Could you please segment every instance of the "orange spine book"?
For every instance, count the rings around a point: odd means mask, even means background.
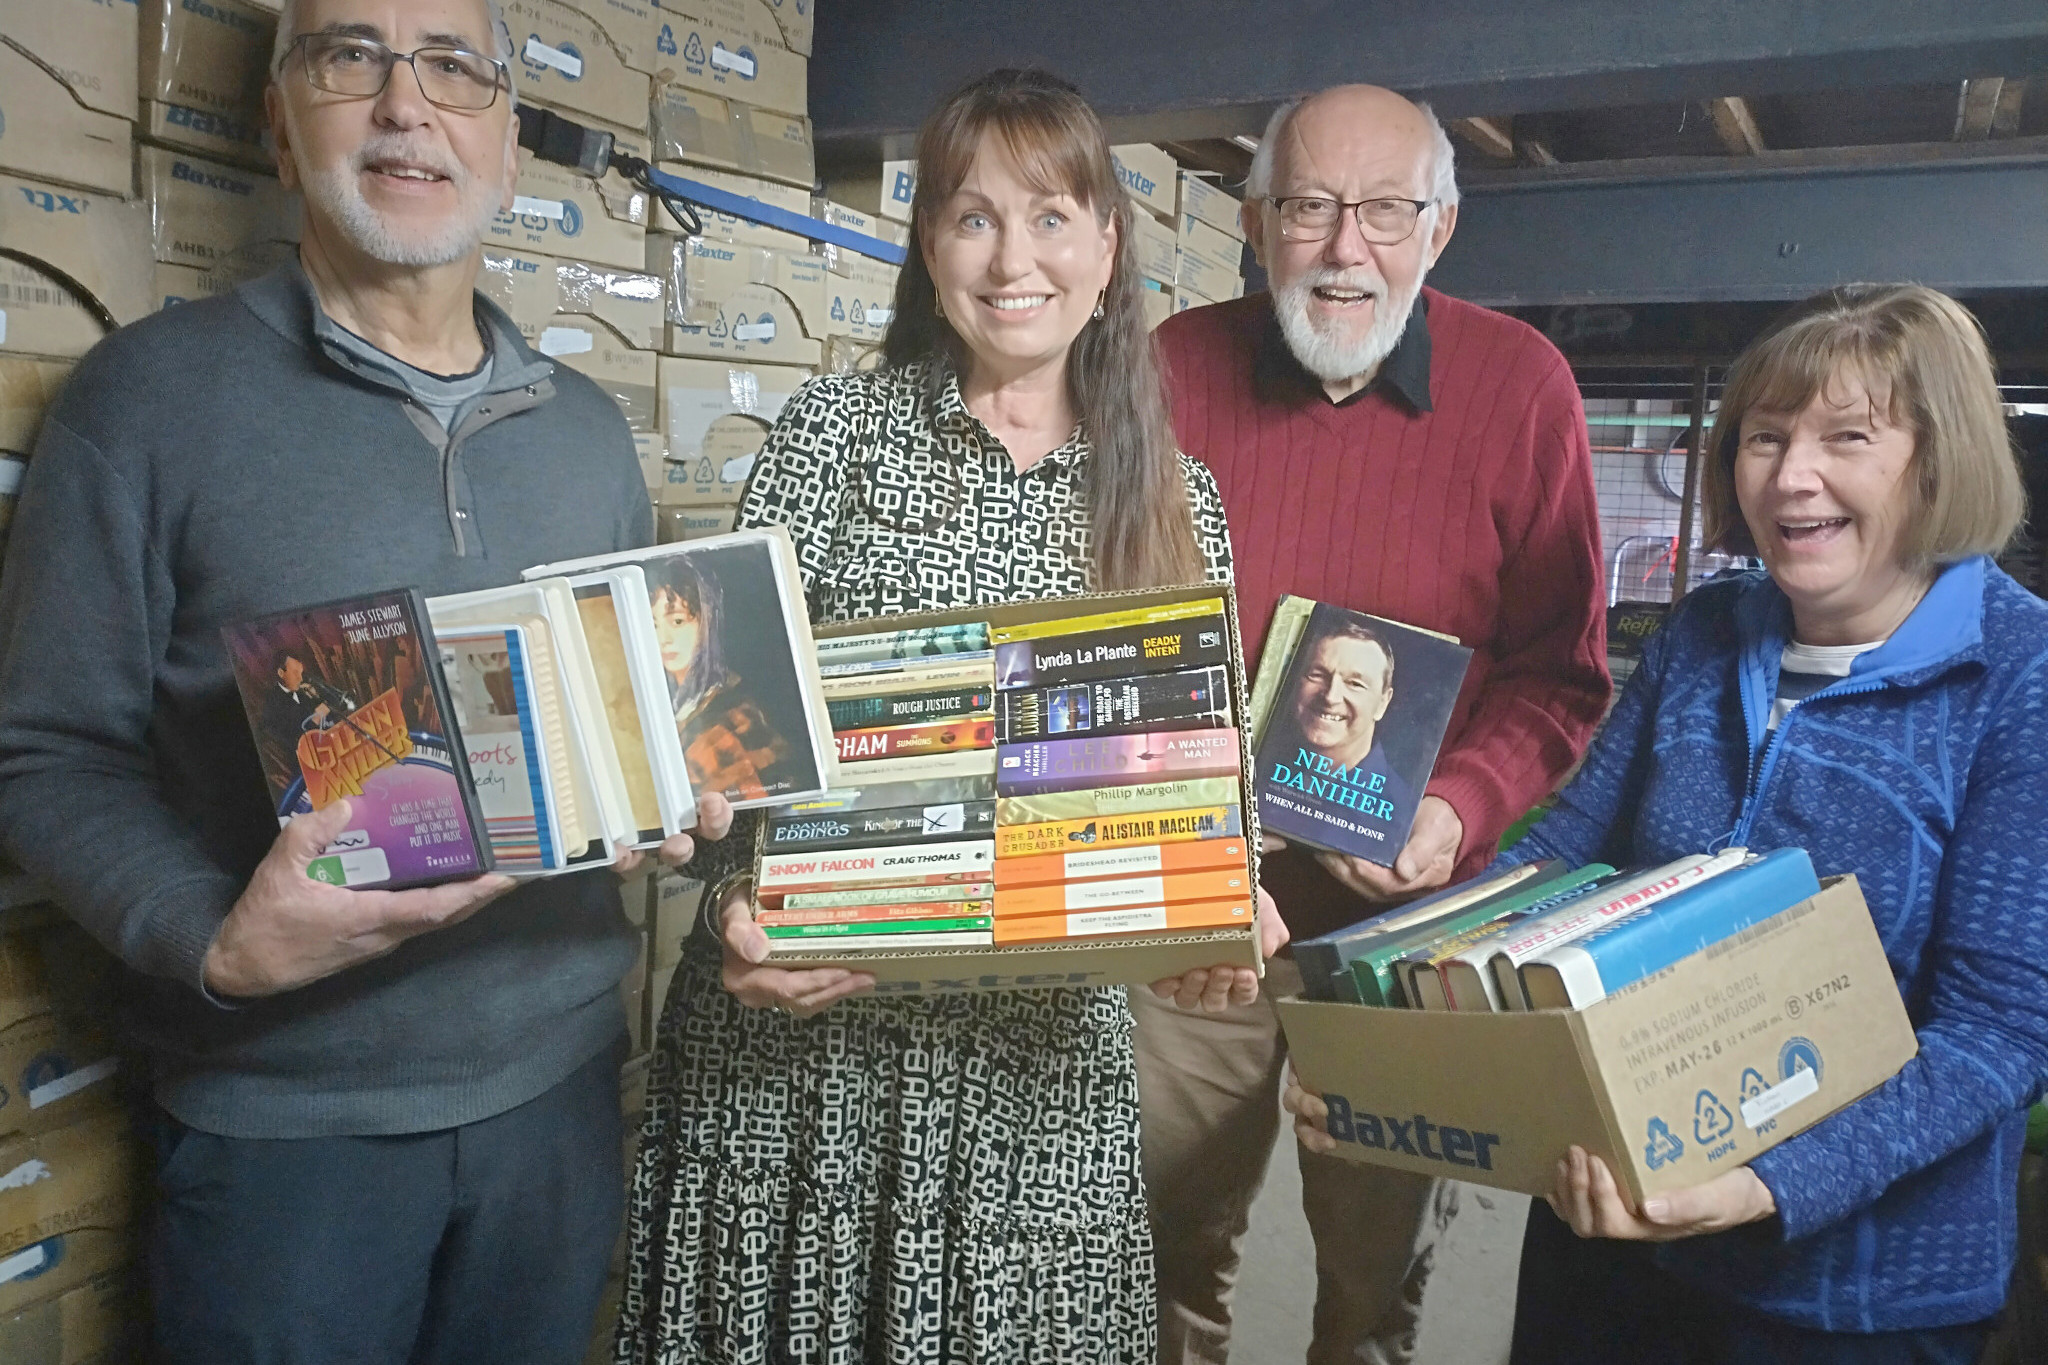
[[[995,899],[996,918],[1042,916],[1132,907],[1180,904],[1241,898],[1252,895],[1249,869],[1241,868],[1055,884],[1025,888],[1007,889],[999,887]]]
[[[998,890],[1148,874],[1164,874],[1223,869],[1244,870],[1249,868],[1248,844],[1243,836],[1013,858],[997,857],[994,861],[994,881]]]
[[[1250,926],[1253,922],[1253,901],[1249,897],[1176,905],[1160,905],[1005,919],[999,914],[993,923],[994,942],[998,945],[1058,941],[1064,939]]]

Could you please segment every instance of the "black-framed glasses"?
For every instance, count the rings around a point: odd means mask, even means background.
[[[1345,211],[1351,211],[1366,242],[1377,245],[1394,245],[1406,240],[1415,230],[1421,213],[1437,201],[1388,197],[1352,202],[1316,196],[1267,197],[1278,213],[1283,239],[1294,241],[1324,241],[1337,232]]]
[[[397,63],[410,64],[425,98],[439,108],[468,112],[484,110],[494,105],[501,87],[509,87],[510,73],[506,63],[463,48],[429,45],[408,53],[398,53],[377,40],[338,34],[312,33],[299,35],[286,51],[287,62],[293,50],[302,50],[306,79],[316,90],[351,97],[376,97],[385,91]]]

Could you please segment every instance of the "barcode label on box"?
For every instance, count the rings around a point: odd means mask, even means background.
[[[572,79],[580,79],[583,73],[583,62],[579,55],[541,42],[537,36],[529,36],[523,55],[526,60],[555,68]]]
[[[756,62],[754,58],[741,52],[730,51],[721,45],[715,44],[711,52],[711,62],[713,66],[731,70],[745,78],[750,79],[754,78],[756,73]]]
[[[591,332],[583,329],[566,327],[548,327],[542,331],[537,349],[545,356],[553,357],[590,352],[594,349],[594,338]]]
[[[1745,1123],[1754,1130],[1799,1102],[1817,1093],[1820,1084],[1818,1073],[1802,1066],[1786,1079],[1741,1103],[1741,1112]]]
[[[512,211],[517,216],[528,216],[559,220],[565,216],[565,207],[563,201],[521,196],[515,196]]]

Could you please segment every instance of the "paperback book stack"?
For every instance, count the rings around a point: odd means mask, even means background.
[[[819,670],[839,764],[837,784],[822,796],[786,806],[764,825],[756,918],[780,953],[984,946],[993,943],[994,781],[994,667],[986,621],[828,638],[817,643]]]
[[[1531,864],[1415,902],[1336,933],[1294,945],[1305,998],[1375,1006],[1477,1012],[1582,1009],[1664,971],[1687,957],[1733,938],[1821,892],[1806,852],[1789,848],[1762,855],[1732,847],[1715,855],[1695,854],[1656,867],[1623,872],[1597,863],[1573,871],[1556,861]]]
[[[1231,636],[1222,597],[1196,598],[1020,622],[964,621],[820,640],[817,653],[839,761],[838,785],[820,798],[794,804],[765,823],[756,916],[780,954],[1095,942],[1251,925],[1255,883],[1246,821],[1243,748],[1235,722]]]
[[[1254,884],[1242,804],[1242,745],[1235,727],[1227,623],[1221,598],[1202,599],[1011,625],[992,630],[996,684],[995,943],[1021,944],[1250,925],[1254,916]]]

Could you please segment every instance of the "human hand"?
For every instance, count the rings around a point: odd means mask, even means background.
[[[1149,985],[1156,997],[1172,1000],[1180,1009],[1213,1013],[1254,1003],[1258,997],[1260,976],[1255,969],[1232,964],[1220,964],[1210,968],[1194,968],[1180,976],[1163,978]],[[1262,961],[1271,958],[1289,941],[1289,932],[1269,893],[1260,887],[1256,896],[1255,922]]]
[[[752,919],[750,891],[743,885],[730,892],[720,908],[723,947],[723,987],[750,1008],[772,1008],[799,1018],[810,1018],[845,997],[873,989],[876,980],[872,974],[834,967],[795,970],[759,965],[771,949],[769,938]]]
[[[1391,868],[1359,858],[1319,851],[1316,859],[1334,878],[1361,897],[1374,901],[1395,900],[1446,884],[1454,867],[1465,834],[1462,820],[1448,802],[1436,796],[1426,796],[1419,802],[1409,838]]]
[[[1286,841],[1279,836],[1261,831],[1261,853],[1267,855],[1283,851],[1288,847]]]
[[[308,877],[307,868],[351,823],[351,803],[342,800],[294,819],[284,827],[221,926],[203,961],[206,988],[226,997],[253,998],[286,992],[385,954],[409,938],[456,924],[515,887],[511,878],[493,874],[433,887],[398,891],[346,889]]]
[[[718,792],[708,792],[697,799],[697,824],[690,830],[670,836],[655,850],[657,858],[667,867],[680,868],[694,857],[696,849],[693,834],[712,841],[722,840],[729,833],[734,813],[728,800]],[[646,860],[643,850],[627,850],[614,865],[614,871],[622,880],[639,873]]]
[[[1739,1167],[1698,1186],[1648,1198],[1639,1212],[1631,1207],[1604,1159],[1573,1145],[1557,1164],[1555,1187],[1546,1197],[1554,1212],[1580,1236],[1642,1241],[1668,1241],[1721,1231],[1775,1215],[1775,1201],[1768,1187],[1748,1167]]]
[[[1283,1109],[1295,1116],[1294,1129],[1299,1143],[1312,1153],[1327,1155],[1336,1151],[1337,1143],[1327,1132],[1327,1107],[1320,1096],[1309,1092],[1302,1084],[1290,1058],[1282,1096]]]

